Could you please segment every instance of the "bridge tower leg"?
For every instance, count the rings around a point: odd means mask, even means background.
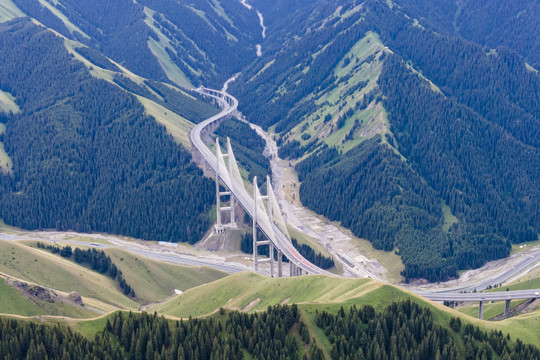
[[[223,231],[223,227],[221,222],[221,218],[220,189],[219,181],[220,167],[220,161],[219,140],[220,139],[216,138],[216,160],[217,158],[216,167],[216,204],[217,218],[216,231],[217,233],[221,233]]]
[[[232,228],[236,228],[235,217],[235,200],[234,196],[230,190],[230,225]],[[230,139],[231,138],[227,137],[227,147],[228,161],[229,161],[228,165],[229,175],[232,180],[233,177],[233,157],[231,156],[232,152],[232,148],[230,143]]]
[[[254,196],[253,195],[254,200],[253,219],[253,225],[252,229],[253,237],[253,253],[254,271],[257,272],[258,270],[258,255],[257,232],[257,193],[256,189],[257,183],[256,184],[257,179],[256,175],[253,180],[253,184],[254,184],[253,188]]]
[[[274,277],[274,247],[270,241],[269,243],[269,247],[270,265],[270,276],[273,277]]]
[[[278,275],[277,275],[280,279],[283,276],[282,271],[282,256],[283,256],[281,251],[279,249],[277,253],[278,259],[278,267],[277,271]]]
[[[479,304],[479,319],[483,319],[484,306],[484,302],[482,301],[480,301]]]
[[[259,195],[258,187],[257,182],[257,177],[253,177],[253,196],[254,200],[253,219],[253,248],[254,270],[258,272],[258,264],[264,262],[270,262],[270,276],[274,277],[274,245],[271,239],[260,241],[257,240],[257,230],[258,208],[258,201],[268,200],[269,196],[263,196]],[[264,246],[268,244],[269,254],[269,259],[259,260],[258,257],[258,246]],[[263,212],[263,219],[265,219]]]
[[[511,306],[511,301],[512,300],[508,299],[506,300],[505,301],[505,309],[504,314],[508,314],[510,312]]]
[[[272,206],[269,195],[271,190],[271,181],[269,176],[267,174],[267,187],[268,205],[268,212],[270,221],[272,222],[273,216],[273,211]],[[274,247],[271,241],[270,241],[268,246],[269,246],[270,268],[270,276],[273,277],[274,275]]]
[[[229,138],[227,138],[227,154],[222,154],[219,143],[219,138],[216,138],[216,156],[217,160],[216,169],[216,231],[218,234],[224,231],[224,226],[222,220],[222,211],[230,211],[230,222],[229,227],[236,228],[235,217],[235,200],[232,191],[228,191],[220,192],[219,179],[222,170],[220,164],[222,158],[229,158],[229,164],[228,169],[222,169],[226,172],[227,170],[232,178],[233,159],[232,150]],[[229,196],[230,202],[230,206],[226,207],[221,207],[221,196]]]

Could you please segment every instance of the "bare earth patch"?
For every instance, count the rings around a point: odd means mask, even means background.
[[[260,302],[261,299],[259,298],[256,299],[250,302],[247,306],[242,309],[243,312],[247,312],[249,311]]]
[[[299,199],[299,183],[292,162],[280,159],[277,155],[278,148],[273,138],[257,126],[250,124],[267,143],[264,155],[270,159],[272,170],[272,180],[275,193],[286,222],[290,226],[317,240],[332,254],[344,263],[342,275],[348,277],[368,277],[384,281],[394,281],[398,282],[402,279],[399,274],[401,261],[399,257],[390,252],[383,255],[390,256],[390,262],[398,265],[395,273],[389,274],[387,268],[378,260],[370,256],[368,252],[361,249],[360,243],[364,242],[363,247],[369,246],[375,251],[367,241],[359,239],[343,228],[303,206]]]

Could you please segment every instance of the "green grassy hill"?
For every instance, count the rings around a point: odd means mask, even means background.
[[[404,300],[410,300],[430,309],[436,323],[449,329],[450,317],[460,317],[463,325],[472,324],[485,331],[501,330],[505,336],[510,333],[513,342],[517,337],[524,342],[540,346],[540,311],[497,322],[490,322],[476,319],[476,307],[462,308],[461,312],[427,300],[398,287],[368,279],[350,279],[320,276],[307,276],[291,278],[270,278],[248,272],[225,276],[221,272],[205,268],[189,268],[162,263],[122,250],[110,248],[105,251],[122,272],[137,294],[136,302],[121,294],[113,280],[47,251],[34,248],[31,242],[23,243],[0,241],[0,271],[6,275],[35,284],[49,287],[62,294],[75,290],[83,296],[86,309],[63,303],[48,304],[27,298],[17,289],[0,282],[0,305],[2,316],[24,318],[37,316],[49,322],[67,324],[91,339],[103,329],[111,313],[102,316],[89,310],[105,312],[119,310],[139,311],[140,305],[153,302],[143,309],[174,319],[193,317],[209,317],[223,322],[229,311],[260,312],[274,305],[298,305],[302,321],[306,324],[310,336],[327,356],[331,353],[332,345],[330,338],[316,324],[316,314],[325,311],[335,314],[343,307],[346,311],[353,306],[371,305],[376,312],[383,312],[390,304]],[[486,312],[500,312],[500,303],[486,306]],[[185,291],[182,295],[171,296],[173,288]],[[457,340],[462,335],[458,332],[453,335]],[[309,346],[299,352],[308,353]],[[225,316],[220,312],[221,307],[225,310]]]
[[[128,309],[138,309],[138,304],[122,294],[114,281],[105,276],[48,252],[36,249],[13,242],[0,241],[0,272],[21,280],[67,292],[75,291],[85,298],[97,299],[113,308]],[[101,310],[111,310],[106,308]]]
[[[113,262],[122,272],[127,283],[132,286],[138,298],[142,302],[147,303],[160,301],[174,294],[174,289],[184,291],[202,284],[209,283],[226,276],[226,273],[207,267],[187,267],[170,264],[157,261],[119,249],[112,249],[106,249],[105,253],[110,256]]]
[[[260,311],[277,304],[298,304],[308,323],[312,321],[316,310],[336,312],[342,307],[370,305],[377,311],[381,311],[393,302],[406,299],[410,299],[431,309],[438,322],[447,324],[452,316],[458,316],[466,323],[477,325],[486,330],[499,330],[511,334],[512,338],[519,337],[522,341],[540,346],[540,339],[537,335],[540,330],[540,311],[497,322],[488,322],[476,318],[477,310],[464,314],[442,305],[429,301],[395,286],[381,283],[370,279],[355,279],[333,278],[322,276],[308,276],[292,278],[268,278],[252,273],[238,273],[209,284],[196,287],[148,310],[171,316],[183,318],[216,314],[220,308],[249,311]]]
[[[55,315],[80,318],[87,318],[119,309],[136,310],[145,304],[162,301],[174,294],[174,289],[185,290],[223,277],[227,274],[220,271],[204,267],[186,267],[159,262],[119,249],[108,249],[106,253],[123,273],[126,281],[135,290],[136,298],[132,299],[124,295],[116,282],[108,277],[64,258],[44,250],[35,248],[35,242],[24,243],[0,241],[0,273],[6,277],[52,289],[56,292],[67,294],[74,290],[82,296],[86,309],[58,302],[51,304],[41,301],[28,299],[16,289],[7,285],[0,281],[0,313],[28,316],[41,315]]]

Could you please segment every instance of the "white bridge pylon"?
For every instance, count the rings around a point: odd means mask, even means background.
[[[219,221],[215,226],[219,232],[232,225],[223,223],[223,212],[228,210],[232,213],[240,205],[248,215],[254,218],[254,211],[258,209],[260,219],[255,219],[258,230],[263,233],[272,244],[276,248],[289,260],[290,270],[290,275],[295,276],[304,274],[315,274],[333,276],[335,275],[316,266],[309,261],[292,245],[289,236],[283,231],[287,228],[280,219],[282,213],[275,210],[280,208],[274,200],[275,196],[270,192],[268,196],[271,210],[263,205],[259,206],[252,194],[253,188],[249,192],[244,188],[248,185],[240,181],[241,176],[233,154],[228,143],[226,154],[222,154],[222,149],[217,147],[211,151],[202,139],[202,131],[212,131],[221,122],[235,116],[237,112],[238,101],[232,96],[222,91],[202,87],[195,90],[202,95],[215,101],[221,109],[219,113],[201,122],[193,127],[189,133],[190,140],[197,152],[196,155],[204,160],[204,167],[209,166],[227,190],[218,195],[219,199],[218,207]],[[221,207],[222,196],[233,197],[234,206]],[[278,276],[281,275],[281,266],[278,266]],[[216,193],[220,188],[216,185]],[[278,263],[282,257],[278,257]],[[232,226],[236,226],[233,221]],[[260,210],[261,206],[264,212]]]
[[[270,274],[273,278],[275,271],[274,257],[275,253],[276,234],[272,225],[273,223],[286,237],[290,242],[290,237],[283,217],[275,196],[271,183],[271,179],[268,175],[266,180],[267,188],[266,195],[261,195],[257,182],[257,176],[253,180],[253,191],[254,207],[252,212],[253,216],[253,264],[255,272],[259,270],[259,264],[269,262],[270,264]],[[216,232],[221,233],[227,228],[236,228],[235,215],[235,199],[233,193],[230,189],[233,183],[240,184],[243,190],[247,192],[229,138],[227,138],[227,153],[223,153],[219,142],[219,138],[216,138],[215,148],[217,161],[216,168],[216,199],[217,215]],[[282,259],[283,255],[281,251],[277,248],[277,276],[281,278],[283,274],[282,267]],[[265,259],[260,259],[257,251],[259,247],[268,245],[269,252],[269,257]],[[268,240],[258,241],[257,237],[258,227],[262,227]],[[222,217],[223,212],[230,212],[230,222],[227,224],[223,224]],[[229,206],[222,206],[221,199],[224,196],[229,196]],[[220,180],[229,189],[226,191],[220,191]],[[292,272],[291,270],[291,274],[296,275],[298,271]]]

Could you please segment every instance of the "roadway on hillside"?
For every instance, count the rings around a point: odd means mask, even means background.
[[[206,145],[202,139],[201,134],[204,129],[210,125],[222,120],[227,119],[236,113],[238,102],[235,98],[223,92],[215,90],[203,88],[198,88],[200,93],[213,98],[221,104],[222,111],[210,118],[198,124],[191,130],[189,134],[191,142],[215,173],[217,161],[216,156]],[[271,240],[274,246],[285,255],[286,258],[297,267],[310,274],[320,274],[332,276],[335,275],[316,266],[304,258],[296,249],[289,240],[278,228],[273,222],[269,225],[258,216],[257,221],[259,228],[267,238]],[[234,177],[224,176],[220,175],[220,179],[234,195],[238,202],[249,215],[253,219],[254,200],[247,192],[243,184],[240,184]]]
[[[530,299],[540,298],[540,289],[532,289],[530,290],[502,291],[498,292],[482,293],[441,293],[421,292],[417,292],[416,294],[434,301],[451,301],[462,302],[485,301],[500,301],[507,300]]]
[[[99,249],[116,248],[129,251],[136,254],[160,261],[183,266],[206,266],[229,273],[234,273],[251,270],[251,268],[243,264],[235,262],[226,262],[221,259],[210,259],[203,257],[180,252],[173,248],[169,249],[159,246],[151,246],[142,242],[123,240],[111,235],[104,236],[97,234],[91,234],[73,233],[74,236],[81,236],[91,238],[96,238],[96,241],[88,240],[90,241],[75,240],[67,238],[61,239],[56,236],[57,232],[42,232],[20,234],[0,232],[0,241],[35,241],[46,242],[54,244],[71,244],[80,245],[86,247]],[[107,240],[107,244],[96,242],[102,240]],[[168,244],[169,246],[176,247],[175,244]]]
[[[424,291],[412,290],[418,294],[433,301],[472,301],[518,299],[527,299],[539,297],[539,290],[529,290],[506,292],[502,295],[497,293],[489,294],[471,292],[483,290],[490,286],[503,283],[527,269],[536,266],[540,261],[540,251],[532,254],[516,266],[508,270],[490,277],[474,284],[435,291]],[[222,109],[220,113],[196,125],[190,132],[190,139],[192,143],[202,155],[206,161],[215,172],[216,166],[216,157],[204,143],[201,137],[201,133],[207,126],[221,120],[229,118],[236,113],[238,102],[235,98],[224,92],[210,89],[200,88],[200,92],[212,97],[221,103]],[[272,224],[273,229],[269,229],[266,224],[258,220],[259,228],[269,239],[273,239],[274,245],[283,252],[286,257],[309,274],[315,274],[334,275],[317,267],[302,257],[276,226]],[[253,218],[254,201],[242,185],[238,184],[234,177],[220,178],[238,200],[247,213]],[[270,237],[272,230],[277,237]]]

